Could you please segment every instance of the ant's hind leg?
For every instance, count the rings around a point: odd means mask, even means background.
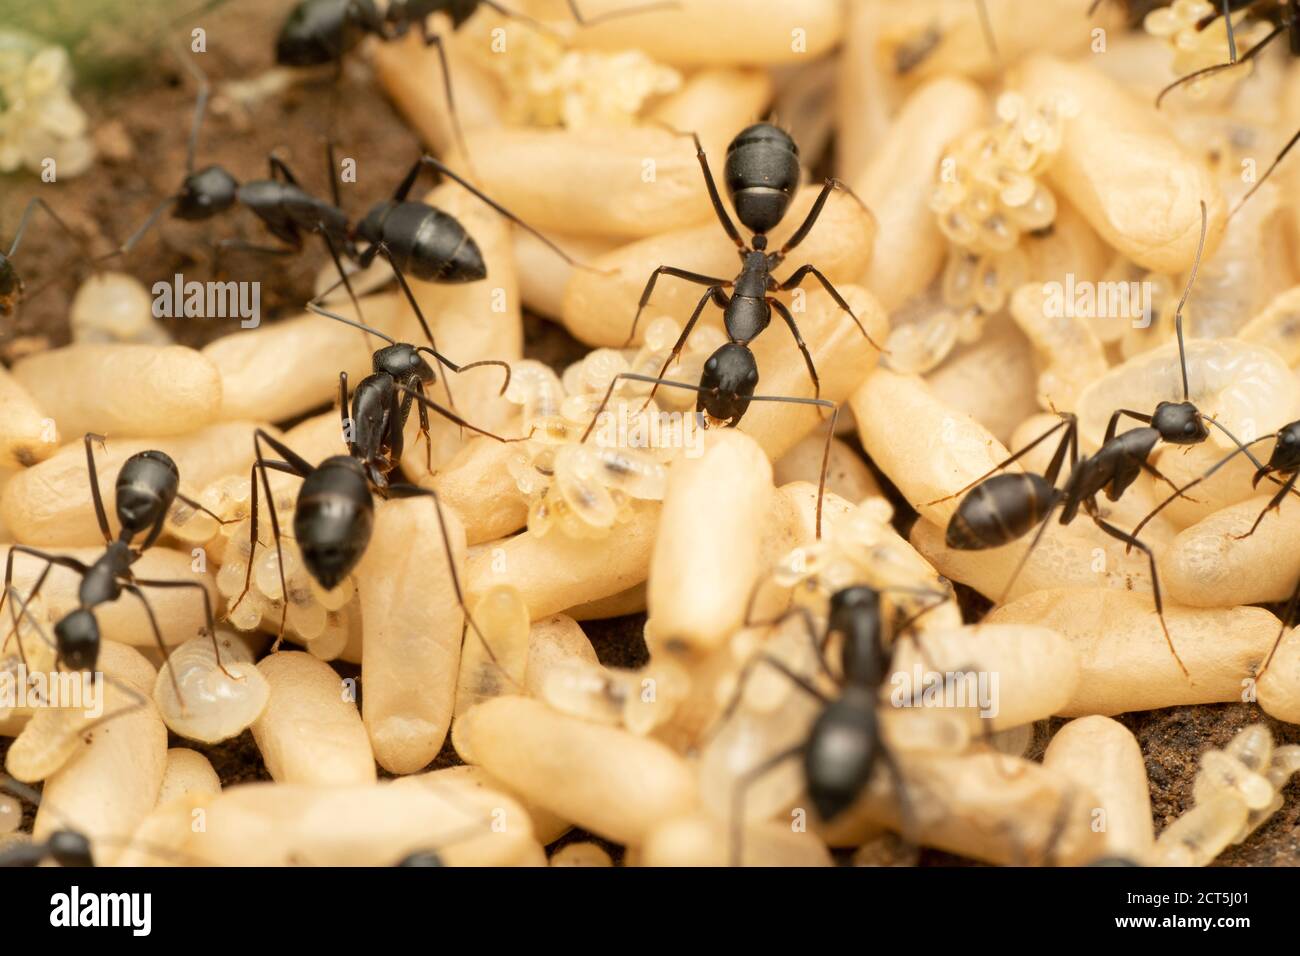
[[[1300,471],[1289,477],[1261,511],[1248,531],[1241,535],[1233,535],[1234,540],[1242,540],[1253,535],[1263,520],[1270,511],[1280,511],[1281,503],[1296,485],[1297,480],[1300,476]]]
[[[743,858],[744,809],[748,790],[778,766],[803,753],[805,745],[801,743],[787,748],[767,758],[744,773],[733,786],[729,825],[729,865],[735,867],[740,866]]]

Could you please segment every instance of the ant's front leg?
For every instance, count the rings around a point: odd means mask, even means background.
[[[781,291],[789,291],[799,286],[807,276],[811,275],[818,281],[841,309],[848,314],[863,335],[872,346],[882,353],[887,351],[876,342],[865,328],[848,303],[823,273],[811,264],[806,264],[798,269],[786,280],[776,287]]]

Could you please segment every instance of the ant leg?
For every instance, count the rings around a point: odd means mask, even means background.
[[[890,775],[893,785],[895,800],[898,806],[901,835],[905,841],[915,847],[919,846],[920,828],[911,799],[907,794],[905,779],[897,759],[883,742],[880,750],[881,756]]]
[[[1276,27],[1259,42],[1239,58],[1232,62],[1218,64],[1200,69],[1179,78],[1162,89],[1156,98],[1156,107],[1160,107],[1165,97],[1176,88],[1199,79],[1242,65],[1257,57],[1271,41],[1289,29],[1289,24],[1283,23]]]
[[[213,645],[214,653],[218,666],[226,676],[235,679],[240,679],[229,672],[221,661],[219,645],[215,633],[215,620],[212,608],[210,596],[206,587],[198,581],[187,581],[143,579],[134,579],[134,584],[141,587],[164,588],[189,588],[196,589],[201,593],[205,616],[205,630]]]
[[[1253,535],[1266,515],[1271,511],[1279,511],[1282,502],[1295,486],[1300,475],[1300,471],[1292,474],[1271,499],[1255,520],[1250,529],[1245,534],[1232,536],[1236,540],[1242,540]]]
[[[251,494],[249,551],[244,588],[238,598],[227,610],[226,618],[239,606],[251,587],[251,577],[258,538],[257,530],[258,498],[257,479],[260,475],[263,491],[268,505],[278,561],[277,562],[282,590],[282,612],[280,628],[272,651],[277,650],[283,639],[283,632],[287,615],[287,587],[284,578],[280,527],[267,472],[271,469],[305,478],[315,469],[312,465],[281,442],[259,428],[254,431],[255,461],[250,470],[250,488]],[[263,455],[261,444],[263,440],[286,461],[267,460]]]
[[[98,262],[89,255],[83,241],[43,198],[33,197],[28,202],[21,217],[13,240],[6,258],[11,259],[17,254],[31,216],[38,209],[43,210],[47,215],[75,244],[80,252],[80,256],[91,268],[93,272],[98,272]]]
[[[1068,444],[1076,427],[1073,415],[1069,415],[1040,435],[1024,447],[1012,454],[1002,462],[954,493],[926,503],[921,506],[926,507],[959,497],[990,477],[999,472],[1031,451],[1063,427],[1068,427],[1066,432],[1053,455],[1052,463],[1058,470],[1060,466],[1059,460]],[[1055,473],[1049,479],[1054,486]],[[1050,465],[1048,471],[1053,471]]]
[[[1300,601],[1300,581],[1293,591],[1282,616],[1278,634],[1262,664],[1255,674],[1256,681],[1264,675],[1286,634],[1288,625],[1293,619]]]
[[[425,46],[435,48],[439,59],[443,83],[444,94],[446,98],[456,145],[466,163],[471,164],[470,155],[464,136],[454,98],[451,74],[443,39],[440,35],[433,31],[427,17],[421,23],[422,36]]]
[[[1175,497],[1180,497],[1192,503],[1200,503],[1195,499],[1191,498],[1182,493],[1182,490],[1170,479],[1161,472],[1155,466],[1144,460],[1141,464],[1142,469],[1159,481],[1163,482],[1175,491]]]
[[[1211,477],[1217,471],[1243,452],[1249,453],[1246,446],[1240,446],[1209,468],[1205,473],[1178,489],[1159,504],[1136,525],[1130,533],[1135,537],[1139,536],[1142,529],[1162,510],[1180,497],[1185,497],[1182,493]],[[1252,444],[1271,439],[1275,436],[1270,435],[1255,440]]]
[[[450,178],[492,209],[539,240],[571,266],[588,271],[598,271],[572,258],[563,249],[537,229],[524,221],[431,155],[425,154],[420,157],[419,162]]]
[[[429,343],[431,353],[441,365],[444,359],[437,349],[435,340],[431,329],[403,273],[394,260],[390,251],[385,244],[379,243],[378,250],[388,262],[408,303],[415,315]],[[447,394],[448,403],[451,408],[455,408],[454,399],[448,378],[444,375],[442,379],[443,387]]]
[[[714,288],[730,288],[733,283],[729,280],[717,278],[669,266],[660,266],[653,271],[640,297],[637,311],[628,336],[622,347],[628,349],[632,344],[640,318],[652,295],[659,275],[668,275],[701,285],[705,285]]]
[[[690,318],[680,334],[669,355],[660,370],[658,377],[662,378],[668,369],[679,357],[690,335],[693,331],[706,305],[711,299],[721,308],[725,309],[728,302],[727,298],[720,287],[715,286],[708,289],[698,302]],[[648,406],[657,391],[658,384],[654,384],[642,409]]]
[[[103,451],[106,437],[93,433],[85,433],[84,442],[87,461],[90,491],[98,524],[106,545],[112,545],[112,537],[108,520],[98,481],[97,469],[94,456],[93,445],[98,444]]]
[[[1229,213],[1229,218],[1235,215],[1240,208],[1269,177],[1300,139],[1300,130],[1298,130],[1289,140],[1275,158],[1262,177],[1257,180],[1248,191]]]
[[[1183,310],[1194,284],[1200,265],[1208,227],[1208,214],[1205,200],[1200,200],[1201,227],[1195,258],[1186,284],[1175,311],[1176,338],[1178,347],[1184,401],[1190,401],[1190,395],[1183,328]]]
[[[203,70],[179,46],[173,48],[173,53],[184,68],[195,81],[198,87],[190,133],[187,143],[186,158],[186,172],[191,175],[194,171],[199,137],[211,93],[210,82]]]
[[[23,608],[37,595],[53,565],[59,565],[83,576],[89,571],[88,566],[76,559],[65,555],[52,554],[30,546],[17,544],[10,546],[6,559],[4,589],[0,596],[0,609],[3,608],[4,601],[10,597],[11,590],[17,593],[12,584],[14,560],[16,554],[26,554],[46,562],[45,566],[27,597],[23,599]],[[15,597],[10,609],[14,627],[13,634],[17,638],[18,614],[22,611],[14,612]],[[26,660],[20,638],[18,641],[20,656],[26,665]]]
[[[123,582],[123,589],[139,599],[146,611],[157,647],[162,654],[164,667],[169,661],[170,657],[170,651],[164,643],[156,616],[151,605],[141,589],[133,584]],[[184,709],[184,700],[174,670],[168,669],[169,676],[178,700]],[[215,646],[215,633],[213,638]]]
[[[796,616],[801,617],[805,630],[819,667],[826,676],[832,680],[836,679],[825,659],[825,645],[829,634],[818,637],[811,610],[802,605],[793,605],[774,618],[767,621],[754,621],[751,616],[753,610],[752,601],[747,610],[743,627],[749,628],[775,628],[790,618]]]
[[[870,344],[880,352],[887,354],[886,350],[873,339],[841,294],[835,288],[823,273],[809,263],[797,269],[787,280],[776,287],[782,291],[788,291],[799,286],[808,275],[812,275],[819,282],[840,308],[848,314]]]
[[[335,245],[325,229],[316,229],[326,246],[335,267],[345,288],[356,313],[358,319],[363,325],[365,321],[361,304]]]
[[[730,814],[729,865],[735,867],[740,866],[742,861],[742,843],[744,824],[744,809],[748,790],[771,771],[788,760],[803,753],[807,744],[801,743],[785,749],[767,758],[755,766],[744,772],[733,788]]]
[[[440,498],[434,489],[403,483],[389,485],[388,491],[389,497],[398,498],[427,497],[432,500],[437,516],[450,578],[457,601],[465,617],[465,621],[475,634],[492,662],[504,674],[509,675],[495,654],[473,617],[464,597],[459,575],[456,569],[454,555],[449,537],[447,533],[444,513]]]
[[[788,326],[803,357],[814,387],[814,397],[820,398],[820,382],[811,356],[799,330],[793,316],[783,303],[773,297],[767,297],[766,301],[775,309]]]
[[[1150,424],[1152,420],[1152,416],[1126,409],[1119,409],[1114,412],[1110,419],[1104,436],[1103,445],[1114,438],[1120,417],[1126,416],[1144,424]]]
[[[1155,608],[1163,633],[1172,655],[1185,676],[1190,679],[1190,674],[1177,652],[1163,615],[1163,607],[1154,552],[1150,547],[1135,537],[1102,519],[1095,511],[1095,506],[1086,506],[1089,516],[1104,533],[1144,552],[1148,557],[1152,582]]]
[[[825,706],[830,704],[831,700],[809,680],[791,670],[785,663],[769,654],[764,653],[748,660],[742,668],[729,700],[702,739],[699,747],[706,745],[727,722],[731,719],[742,700],[750,678],[759,665],[765,664],[784,676],[796,687]]]
[[[519,442],[528,440],[532,435],[511,438],[505,438],[472,424],[454,412],[425,397],[421,391],[417,391],[405,385],[399,385],[403,392],[412,397],[419,405],[435,412],[454,424],[503,443]]]
[[[589,27],[608,20],[660,10],[681,9],[681,4],[672,0],[640,4],[606,12],[586,19],[581,13],[578,7],[577,0],[567,0],[567,4],[576,23],[580,26]]]
[[[1008,579],[997,602],[999,604],[1005,604],[1015,582],[1026,565],[1030,556],[1041,541],[1055,511],[1065,500],[1065,496],[1058,496],[1042,519],[1034,536],[1018,563],[1013,573]]]
[[[342,432],[349,454],[354,457],[358,457],[358,447],[355,437],[355,423],[349,413],[348,390],[348,377],[346,371],[341,371],[339,375],[339,404]]]
[[[829,178],[824,181],[823,187],[804,221],[776,253],[776,262],[783,260],[787,254],[803,242],[818,220],[832,191],[837,190],[845,192],[865,210],[871,211],[849,186],[835,178]]]
[[[697,158],[701,167],[710,201],[716,216],[724,230],[739,250],[743,251],[747,248],[736,225],[732,220],[721,200],[719,192],[708,162],[707,156],[697,133],[691,131],[690,135],[695,146]]]

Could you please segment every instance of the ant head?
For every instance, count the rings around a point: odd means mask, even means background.
[[[55,862],[64,867],[90,867],[94,866],[91,844],[86,835],[67,829],[53,831],[47,842],[49,853]]]
[[[446,865],[440,854],[433,850],[418,850],[412,852],[398,862],[397,867],[442,867]]]
[[[176,218],[189,221],[205,220],[232,208],[235,204],[239,184],[232,175],[218,165],[211,165],[185,176],[173,212]]]
[[[714,419],[732,425],[737,424],[746,412],[759,379],[755,358],[747,347],[736,343],[727,343],[718,348],[705,363],[700,383],[701,390],[697,400],[697,411],[704,412]]]
[[[424,383],[429,384],[435,382],[435,373],[419,351],[413,345],[398,343],[380,349],[373,354],[373,371],[387,373],[400,382],[408,382],[413,375]]]
[[[0,316],[8,317],[14,313],[23,289],[23,284],[19,275],[11,260],[0,252]]]
[[[725,185],[738,217],[747,229],[756,234],[767,233],[783,219],[799,182],[800,174],[798,149],[792,137],[780,128],[768,123],[759,123],[742,130],[728,146],[724,170]]]
[[[131,456],[122,466],[117,477],[115,495],[117,517],[128,538],[153,526],[161,515],[165,514],[175,500],[178,492],[179,474],[177,466],[169,456],[159,450],[147,450]]]
[[[292,10],[276,38],[275,47],[276,62],[281,66],[300,67],[320,66],[338,61],[351,45],[346,42],[353,22],[369,30],[383,25],[372,0],[346,0],[331,2],[316,0],[302,0]]]
[[[1152,425],[1159,433],[1162,440],[1171,444],[1192,445],[1205,441],[1209,436],[1208,430],[1196,406],[1189,402],[1166,402],[1158,403],[1152,418]]]
[[[809,736],[804,759],[805,776],[810,797],[822,821],[832,821],[854,803],[869,781],[879,752],[880,741],[876,713],[876,690],[848,686],[840,697],[829,704],[815,722]]]
[[[73,670],[84,671],[93,670],[96,664],[100,647],[100,636],[97,622],[92,612],[84,607],[71,611],[54,625],[59,657],[66,666]]]
[[[1274,472],[1293,473],[1300,470],[1300,420],[1286,424],[1278,431],[1274,448],[1266,467],[1266,472]]]
[[[880,594],[873,588],[863,585],[846,587],[832,594],[829,604],[829,630],[847,633],[852,619],[858,615],[879,610],[880,604]]]

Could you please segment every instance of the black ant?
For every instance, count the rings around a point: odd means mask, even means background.
[[[117,250],[99,260],[129,255],[165,212],[183,221],[206,221],[239,205],[253,213],[283,246],[260,245],[239,239],[224,239],[217,243],[217,250],[229,248],[267,255],[295,255],[303,250],[303,233],[320,235],[359,315],[360,306],[340,257],[357,258],[347,215],[342,211],[331,143],[327,149],[333,203],[327,202],[307,193],[284,161],[273,155],[269,157],[269,178],[241,183],[222,166],[214,164],[195,170],[198,141],[210,95],[210,85],[205,74],[188,56],[178,52],[177,57],[199,86],[186,155],[186,174],[178,191],[158,204],[142,224]]]
[[[1200,32],[1220,17],[1224,18],[1229,48],[1229,61],[1194,71],[1176,80],[1161,91],[1156,100],[1157,108],[1161,105],[1166,95],[1180,86],[1230,69],[1253,60],[1276,38],[1284,33],[1288,34],[1290,55],[1300,57],[1300,0],[1222,0],[1220,9],[1198,21],[1195,28]],[[1249,15],[1273,26],[1270,32],[1238,58],[1234,26],[1231,19],[1231,13],[1245,10]],[[1269,177],[1300,139],[1299,129],[1282,148],[1264,174],[1251,187],[1228,214],[1230,219]]]
[[[412,393],[424,394],[424,386],[434,384],[437,375],[420,353],[429,353],[442,366],[457,374],[479,367],[500,366],[505,373],[500,395],[504,395],[511,380],[511,365],[501,360],[484,360],[458,365],[431,347],[401,343],[374,328],[309,303],[307,307],[312,312],[358,329],[382,339],[389,344],[375,351],[372,358],[372,374],[363,379],[352,393],[352,421],[355,434],[364,438],[365,446],[358,445],[354,453],[366,463],[371,484],[380,485],[399,462],[404,448],[403,429],[415,400]],[[419,432],[425,439],[427,469],[432,471],[428,408],[418,403]],[[347,374],[340,372],[340,401],[347,408]]]
[[[772,124],[758,123],[740,131],[728,146],[724,174],[727,191],[741,223],[754,235],[748,246],[722,203],[698,134],[692,136],[714,212],[727,235],[736,245],[743,267],[737,279],[716,278],[665,265],[655,269],[644,289],[626,345],[633,341],[639,319],[649,301],[659,276],[664,274],[709,287],[700,300],[659,373],[661,378],[680,353],[710,299],[723,309],[728,341],[705,362],[700,405],[713,419],[735,425],[739,420],[758,380],[758,369],[749,344],[768,327],[774,309],[788,326],[805,361],[817,396],[821,389],[813,361],[790,310],[770,293],[795,289],[810,275],[817,280],[873,346],[880,349],[832,283],[813,265],[805,263],[780,284],[770,274],[804,240],[817,221],[832,190],[843,190],[861,204],[861,200],[839,179],[827,179],[807,217],[779,250],[767,253],[767,233],[781,223],[799,182],[799,151],[791,135]],[[723,289],[735,289],[730,298]]]
[[[494,0],[390,0],[382,12],[374,0],[302,0],[293,9],[281,28],[275,43],[276,63],[289,67],[309,67],[331,65],[341,71],[343,58],[369,34],[386,41],[402,38],[418,23],[424,44],[437,50],[455,137],[462,154],[468,157],[454,102],[450,71],[442,38],[429,27],[428,17],[441,12],[450,18],[453,31],[458,29],[483,5],[503,16],[524,22],[545,33],[553,33],[547,27],[527,15],[512,11]],[[619,17],[661,9],[679,8],[677,2],[657,2],[611,11],[592,18],[583,17],[576,0],[566,0],[574,21],[581,26],[588,26]]]
[[[1191,274],[1174,316],[1183,384],[1183,402],[1160,401],[1151,415],[1123,408],[1112,413],[1102,445],[1094,455],[1078,459],[1077,421],[1072,414],[1062,414],[1062,421],[963,489],[929,504],[964,495],[945,532],[947,547],[959,550],[981,550],[1000,546],[1021,538],[1037,525],[1038,530],[1004,589],[1004,598],[1044,533],[1056,508],[1061,507],[1060,524],[1070,524],[1082,509],[1104,533],[1144,552],[1149,562],[1156,611],[1171,652],[1186,675],[1186,669],[1178,655],[1165,622],[1154,552],[1136,537],[1103,519],[1095,497],[1103,491],[1111,502],[1117,501],[1144,471],[1174,487],[1148,460],[1158,442],[1184,446],[1200,444],[1210,437],[1206,423],[1216,426],[1254,461],[1254,457],[1224,426],[1200,412],[1189,399],[1188,375],[1182,327],[1182,311],[1195,280],[1206,235],[1208,210],[1202,201],[1200,242]],[[1044,474],[998,474],[1005,468],[1064,427],[1064,433]],[[1071,470],[1063,490],[1055,486],[1068,450]],[[1119,420],[1125,415],[1144,424],[1116,435]]]
[[[877,711],[880,690],[891,673],[895,644],[887,644],[880,597],[887,592],[932,593],[942,599],[919,612],[939,606],[951,596],[942,592],[908,588],[883,588],[855,585],[834,592],[830,597],[826,628],[818,638],[810,611],[801,605],[790,609],[772,622],[773,626],[796,614],[801,616],[822,673],[839,686],[839,695],[831,698],[814,683],[768,653],[747,661],[732,695],[715,726],[724,725],[738,707],[750,676],[759,664],[767,664],[823,707],[804,741],[776,753],[744,772],[733,789],[730,811],[732,866],[740,863],[745,798],[748,790],[777,766],[801,756],[807,791],[821,820],[832,821],[850,807],[865,790],[881,760],[893,779],[902,817],[911,829],[912,816],[898,762],[884,741]],[[835,634],[841,637],[839,677],[832,673],[825,658],[827,645]]]
[[[46,562],[24,602],[24,606],[37,596],[55,564],[77,573],[82,579],[78,593],[79,607],[66,614],[54,627],[59,661],[75,670],[94,671],[102,642],[94,608],[117,601],[124,590],[137,598],[146,610],[158,649],[165,660],[169,655],[153,610],[142,588],[188,588],[198,590],[203,602],[207,633],[221,662],[210,598],[205,586],[199,581],[137,579],[131,571],[132,565],[160,538],[168,512],[177,499],[223,523],[221,518],[179,491],[179,472],[172,458],[159,450],[148,450],[131,455],[119,470],[115,490],[116,514],[121,530],[116,541],[112,535],[98,483],[93,444],[105,442],[103,436],[88,434],[84,437],[91,494],[98,524],[106,545],[105,553],[90,566],[71,556],[50,553],[27,545],[13,544],[6,559],[4,593],[0,595],[0,609],[10,594],[15,556],[21,552]],[[18,622],[16,603],[10,605],[16,630]],[[178,699],[182,696],[174,674],[172,680]],[[132,541],[142,533],[145,537],[137,547]]]
[[[473,425],[452,411],[424,397],[419,388],[383,369],[363,382],[371,385],[353,395],[352,413],[349,417],[346,373],[340,373],[340,411],[349,454],[330,456],[315,466],[263,429],[254,430],[255,462],[250,473],[251,497],[249,552],[244,588],[229,610],[236,608],[249,591],[258,537],[258,474],[269,508],[282,595],[289,594],[284,576],[280,527],[267,472],[272,469],[304,479],[294,509],[294,533],[307,571],[325,590],[332,590],[355,568],[369,544],[373,521],[375,493],[384,498],[431,497],[436,511],[454,591],[468,621],[478,631],[466,607],[439,498],[433,489],[389,480],[401,448],[401,418],[410,399],[459,425],[500,442],[523,441],[528,437],[507,439]],[[426,372],[432,381],[434,372],[416,352],[413,356],[421,371],[412,373],[417,379]],[[277,646],[283,634],[288,601],[283,601]],[[284,460],[266,459],[262,444],[267,445]],[[402,393],[401,403],[390,390],[394,387]]]
[[[24,282],[14,263],[31,216],[38,209],[43,210],[73,241],[81,251],[82,258],[91,265],[92,270],[98,271],[98,266],[85,252],[82,241],[45,200],[34,196],[26,205],[7,253],[0,253],[0,317],[8,318],[14,315],[25,296]],[[47,286],[43,285],[39,291],[25,297],[29,300]]]
[[[1257,467],[1252,480],[1252,489],[1266,478],[1279,487],[1245,533],[1232,536],[1236,540],[1242,540],[1253,535],[1270,511],[1280,511],[1281,504],[1288,494],[1297,494],[1295,485],[1300,478],[1300,420],[1283,425],[1276,433],[1242,444],[1215,463],[1200,476],[1184,485],[1154,508],[1133,530],[1134,535],[1177,497],[1208,478],[1241,454],[1246,454]],[[1257,680],[1267,670],[1300,603],[1300,582],[1287,602],[1278,636],[1256,674]],[[1249,446],[1273,439],[1275,444],[1267,464],[1260,464],[1248,450]],[[1278,474],[1286,477],[1279,480]]]

